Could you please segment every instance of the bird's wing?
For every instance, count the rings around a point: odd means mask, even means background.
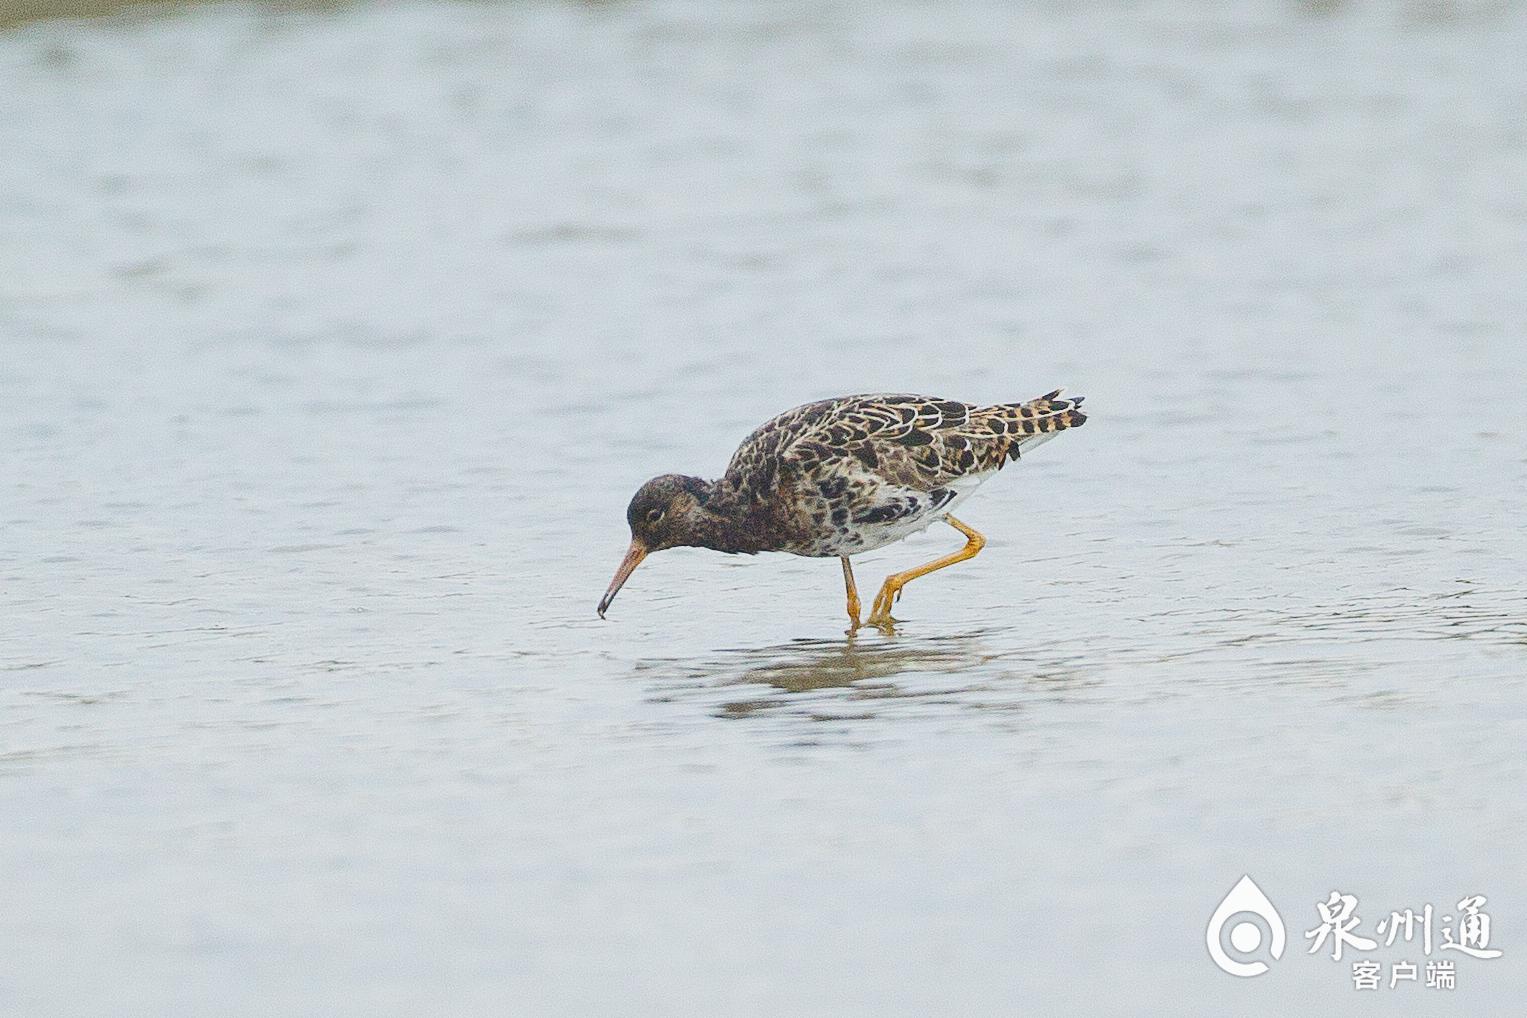
[[[979,407],[957,401],[903,394],[874,394],[843,397],[799,406],[765,423],[741,444],[729,465],[725,479],[740,492],[767,499],[785,473],[832,483],[833,477],[858,478],[925,493],[957,479],[998,469],[1020,452],[1066,428],[1080,425],[1086,418],[1078,409],[1081,399],[1060,399],[1060,390],[1025,403]]]
[[[862,476],[899,488],[927,491],[965,473],[978,471],[982,452],[992,436],[974,431],[979,408],[961,402],[910,395],[874,395],[845,398],[834,403],[785,454],[788,465],[812,474]]]

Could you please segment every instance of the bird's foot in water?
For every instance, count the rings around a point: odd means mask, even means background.
[[[894,634],[894,626],[898,620],[894,619],[890,613],[891,608],[901,591],[900,584],[894,584],[888,580],[877,595],[872,605],[871,613],[864,624],[880,629],[882,633],[889,635]]]

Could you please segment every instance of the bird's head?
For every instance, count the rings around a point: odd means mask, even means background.
[[[602,618],[619,590],[639,564],[649,553],[694,543],[697,527],[697,515],[709,497],[711,485],[700,478],[682,475],[668,474],[655,477],[643,484],[629,503],[627,517],[631,532],[631,543],[598,607],[598,613]]]

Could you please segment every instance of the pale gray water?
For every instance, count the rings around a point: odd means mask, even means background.
[[[420,3],[281,14],[230,6],[13,28],[0,41],[0,1013],[20,1015],[720,1015],[1509,1013],[1527,992],[1527,618],[1523,407],[1527,389],[1527,15],[1502,4],[1066,5],[1024,14],[1006,6],[461,5]],[[718,473],[738,439],[773,412],[823,395],[890,388],[997,402],[1062,385],[1087,394],[1093,419],[987,485],[961,514],[992,539],[976,561],[909,586],[899,636],[845,639],[835,562],[669,551],[643,566],[602,624],[592,610],[625,544],[624,502],[651,473]],[[1499,960],[1458,959],[1457,989],[1354,990],[1348,963],[1306,953],[1316,905],[1335,887],[1358,895],[1364,935],[1390,910],[1487,894]],[[1289,950],[1265,977],[1238,981],[1215,970],[1202,943],[1209,913],[1250,872],[1286,918]],[[861,584],[959,545],[946,529],[866,557]]]

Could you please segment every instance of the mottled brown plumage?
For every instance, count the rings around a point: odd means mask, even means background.
[[[966,558],[980,548],[980,537],[947,514],[981,483],[1024,451],[1088,419],[1079,408],[1083,398],[1062,399],[1058,390],[1030,402],[980,407],[955,401],[908,395],[859,395],[815,402],[788,411],[763,424],[739,446],[721,479],[714,481],[680,475],[661,475],[646,483],[631,501],[627,514],[632,533],[632,547],[600,605],[601,616],[628,575],[648,552],[676,546],[699,546],[732,553],[782,551],[805,556],[842,558],[850,595],[850,616],[859,624],[848,556],[890,544],[943,518],[968,535]],[[893,576],[882,590],[872,622],[889,624],[889,604],[900,590]],[[903,584],[913,574],[899,574]]]

